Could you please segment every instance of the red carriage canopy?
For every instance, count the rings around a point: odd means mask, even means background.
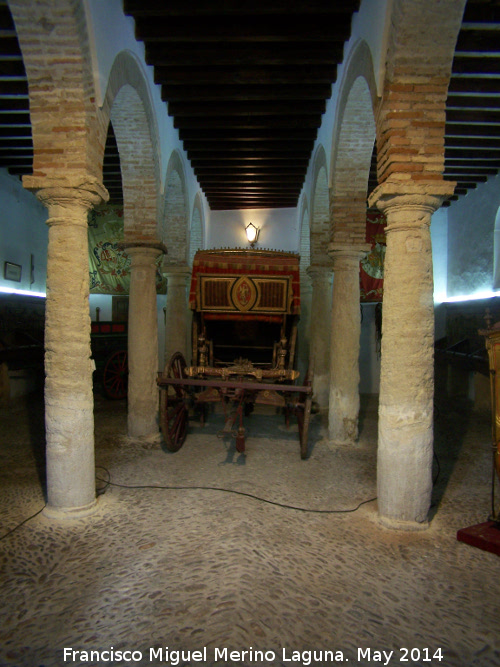
[[[300,287],[299,254],[281,251],[259,250],[199,250],[194,256],[189,302],[191,309],[201,311],[208,317],[229,319],[250,316],[272,320],[285,314],[300,314]]]

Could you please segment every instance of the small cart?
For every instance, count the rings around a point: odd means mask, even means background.
[[[225,416],[224,432],[235,434],[237,452],[245,451],[245,431],[242,419],[251,413],[255,405],[273,406],[282,411],[288,425],[291,414],[298,419],[301,458],[306,458],[308,451],[307,441],[312,402],[312,373],[308,372],[304,384],[296,384],[299,374],[294,367],[300,304],[299,256],[293,253],[250,250],[211,250],[198,252],[194,259],[190,293],[190,306],[193,312],[192,333],[192,365],[188,366],[180,351],[174,354],[157,380],[160,391],[160,424],[166,447],[175,452],[183,445],[186,435],[190,408],[198,411],[203,423],[209,404],[222,403]]]

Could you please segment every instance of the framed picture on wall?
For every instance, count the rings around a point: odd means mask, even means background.
[[[20,265],[5,261],[4,266],[4,279],[19,282],[21,281],[22,266]]]

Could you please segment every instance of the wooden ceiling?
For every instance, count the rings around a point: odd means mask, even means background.
[[[250,4],[224,0],[201,2],[179,0],[123,0],[124,12],[135,19],[136,38],[144,43],[147,63],[154,67],[155,82],[161,86],[162,95],[196,175],[212,209],[296,207],[318,131],[351,28],[352,13],[358,10],[360,0],[253,0]],[[463,195],[500,170],[500,0],[468,0],[457,43],[447,104],[445,178],[458,181],[453,200]],[[26,73],[7,0],[0,0],[0,166],[19,176],[31,172],[33,154]],[[111,125],[104,160],[104,182],[114,203],[122,202],[120,163]],[[376,186],[375,155],[368,190]]]

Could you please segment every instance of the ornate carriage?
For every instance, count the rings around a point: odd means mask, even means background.
[[[168,449],[176,451],[184,442],[190,405],[196,407],[204,420],[206,405],[221,402],[226,412],[225,431],[235,433],[237,451],[245,451],[245,434],[242,415],[248,415],[256,404],[269,405],[282,409],[288,422],[291,413],[298,417],[302,459],[307,456],[307,434],[312,401],[311,376],[301,385],[296,384],[299,374],[294,367],[300,304],[299,256],[292,253],[262,250],[207,250],[196,253],[193,264],[189,303],[193,312],[192,333],[192,363],[189,367],[180,353],[174,354],[163,373],[159,375],[161,429]]]

